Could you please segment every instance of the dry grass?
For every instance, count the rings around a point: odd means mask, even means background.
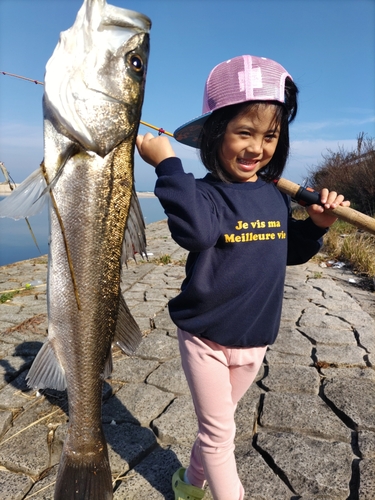
[[[327,254],[329,258],[349,263],[353,270],[371,278],[375,276],[375,236],[368,233],[358,231],[357,228],[345,222],[338,220],[332,226],[324,238],[324,242],[322,251]],[[293,216],[297,219],[302,219],[306,218],[306,211],[298,206],[293,212]]]

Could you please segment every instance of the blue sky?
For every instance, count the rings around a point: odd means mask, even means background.
[[[212,67],[225,60],[241,54],[252,54],[277,60],[290,72],[300,89],[299,112],[291,130],[292,149],[285,176],[298,183],[307,176],[310,168],[319,163],[327,150],[352,149],[360,132],[375,138],[375,0],[110,0],[113,5],[140,11],[152,19],[151,47],[142,120],[171,131],[200,114],[205,80]],[[0,70],[43,81],[45,66],[58,41],[59,33],[71,26],[81,5],[82,0],[0,0]],[[0,74],[0,158],[18,183],[37,168],[43,157],[42,86]],[[206,173],[197,158],[196,150],[172,141],[187,170],[199,177]],[[136,156],[136,186],[138,190],[153,190],[155,178],[153,171]],[[140,133],[147,130],[141,126]]]

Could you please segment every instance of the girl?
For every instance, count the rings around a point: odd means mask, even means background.
[[[349,204],[342,196],[323,188],[321,195],[322,206],[314,205],[307,209],[310,217],[303,222],[291,219],[289,199],[278,191],[274,182],[282,174],[289,152],[289,124],[295,117],[297,110],[297,88],[291,77],[282,66],[272,60],[246,55],[223,62],[212,70],[206,82],[202,115],[177,129],[174,136],[179,142],[199,149],[202,162],[209,172],[203,179],[195,179],[192,174],[186,174],[168,139],[164,136],[154,137],[150,133],[137,137],[137,147],[142,158],[156,168],[157,179],[155,193],[164,208],[172,236],[177,243],[189,251],[186,267],[186,276],[179,295],[169,302],[170,316],[177,326],[182,364],[191,392],[198,420],[198,435],[192,449],[189,468],[176,471],[171,482],[177,500],[196,500],[204,497],[204,485],[207,480],[215,500],[243,500],[244,490],[237,473],[234,452],[235,421],[234,416],[236,405],[252,383],[262,363],[267,347],[275,341],[280,321],[286,265],[304,263],[320,250],[322,237],[336,218],[323,210]]]

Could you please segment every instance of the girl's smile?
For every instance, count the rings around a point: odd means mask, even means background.
[[[275,152],[279,137],[279,126],[275,121],[275,106],[271,104],[259,104],[259,106],[252,107],[244,113],[237,116],[228,123],[225,133],[219,157],[221,165],[234,182],[255,182],[258,177],[257,172],[268,164]]]

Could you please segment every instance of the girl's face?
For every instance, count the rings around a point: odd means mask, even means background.
[[[275,106],[271,104],[261,104],[248,109],[245,113],[239,114],[228,123],[224,136],[222,145],[219,155],[220,164],[229,175],[234,182],[255,182],[258,177],[257,172],[268,164],[275,152],[279,137],[280,128],[279,124],[275,123]]]

